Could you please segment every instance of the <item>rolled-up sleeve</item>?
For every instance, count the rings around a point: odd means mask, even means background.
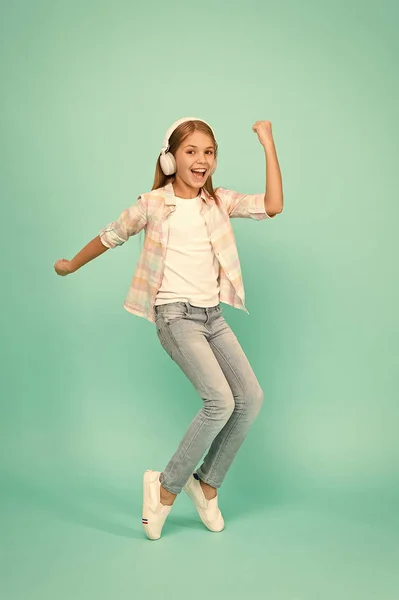
[[[221,201],[225,206],[230,218],[250,218],[256,220],[271,218],[267,213],[265,207],[265,194],[242,194],[238,192],[218,187],[216,192]]]
[[[135,204],[124,210],[116,220],[110,223],[105,227],[100,230],[99,234],[102,244],[108,248],[114,248],[121,245],[127,241],[129,237],[138,233],[144,228],[147,222],[147,210],[145,197],[143,195],[139,195]]]

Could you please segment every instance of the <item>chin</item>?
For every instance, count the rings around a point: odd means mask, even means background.
[[[194,182],[194,183],[190,181],[186,181],[186,184],[191,187],[198,189],[199,189],[205,184],[201,184]]]

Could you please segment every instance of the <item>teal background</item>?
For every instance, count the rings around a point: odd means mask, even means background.
[[[134,598],[247,598],[251,600],[393,600],[399,598],[398,563],[399,444],[398,439],[398,168],[398,8],[396,2],[205,2],[48,1],[1,3],[2,377],[1,405],[1,600],[100,600]],[[233,220],[250,315],[223,304],[224,315],[238,337],[264,389],[265,404],[218,494],[227,527],[221,535],[208,532],[185,494],[178,497],[159,541],[151,543],[141,529],[142,473],[148,468],[162,471],[201,403],[192,385],[163,351],[152,324],[125,311],[122,305],[141,250],[140,235],[65,278],[56,276],[52,264],[61,257],[71,258],[105,226],[152,186],[156,161],[167,128],[180,117],[194,115],[207,120],[216,131],[220,160],[213,184],[248,193],[262,192],[266,186],[264,152],[251,126],[258,120],[271,120],[283,178],[285,211],[270,221]]]

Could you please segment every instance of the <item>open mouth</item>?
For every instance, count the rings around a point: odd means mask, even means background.
[[[191,170],[191,171],[193,174],[194,179],[198,181],[203,181],[208,170],[202,169],[195,170]]]

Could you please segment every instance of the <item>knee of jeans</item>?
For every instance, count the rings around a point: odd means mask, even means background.
[[[226,400],[221,410],[221,420],[227,422],[234,411],[235,407],[235,403],[233,395],[227,397]]]
[[[209,417],[212,413],[212,419],[226,423],[232,414],[234,410],[235,406],[234,398],[232,394],[228,395],[225,395],[212,403],[213,407],[208,403],[205,404],[204,409],[209,413]]]
[[[261,387],[257,386],[252,392],[247,395],[246,401],[245,403],[248,409],[253,410],[251,411],[259,412],[262,406],[264,399],[264,393]]]

